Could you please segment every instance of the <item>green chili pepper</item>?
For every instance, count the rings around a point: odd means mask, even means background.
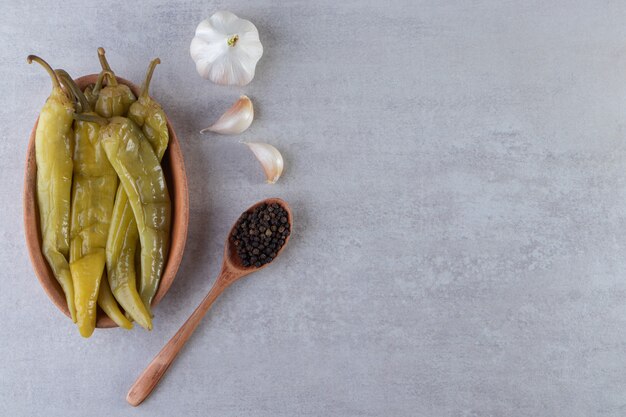
[[[160,58],[155,58],[149,65],[139,98],[136,102],[132,104],[129,110],[129,118],[134,121],[141,127],[144,134],[150,143],[159,161],[161,161],[167,148],[169,141],[169,135],[166,116],[162,108],[149,94],[149,90],[152,77],[155,68],[160,62]],[[142,273],[140,281],[140,291],[142,300],[149,306],[158,289],[158,282],[146,275]]]
[[[141,280],[144,284],[142,297],[145,306],[148,310],[152,298],[147,296],[144,300],[143,294],[154,294],[157,288],[164,265],[169,243],[171,207],[169,195],[163,172],[156,154],[137,125],[129,119],[114,116],[107,126],[101,129],[102,145],[119,178],[130,203],[137,225],[141,247]]]
[[[81,120],[80,115],[95,115],[85,97],[68,74],[59,70],[58,76],[77,98],[80,105],[81,112],[75,116],[74,129],[74,172],[72,194],[70,241],[70,268],[74,285],[78,327],[82,337],[89,337],[95,328],[98,294],[102,291],[101,280],[105,263],[105,250],[117,185],[117,175],[100,145],[100,125],[91,121]]]
[[[106,249],[107,273],[108,281],[114,296],[130,317],[147,330],[152,330],[152,321],[151,316],[141,299],[137,290],[136,279],[136,269],[135,262],[136,250],[139,240],[139,234],[132,209],[128,201],[128,197],[122,185],[118,187]]]
[[[140,127],[141,127],[144,134],[151,144],[160,161],[169,143],[169,136],[166,117],[164,112],[159,104],[150,97],[149,92],[150,84],[154,70],[157,64],[160,64],[160,58],[155,58],[149,65],[143,85],[141,93],[136,101],[130,107],[128,117]]]
[[[126,329],[132,329],[133,325],[126,317],[122,311],[120,310],[104,274],[103,274],[98,297],[98,304],[107,315],[109,317],[120,327]]]
[[[141,299],[136,288],[136,271],[134,261],[139,236],[133,212],[124,189],[119,186],[114,209],[114,215],[109,233],[110,238],[107,242],[107,266],[109,282],[116,298],[129,315],[143,327],[150,330],[152,326],[151,316],[149,312],[149,306],[158,286],[144,285],[144,281],[140,280]],[[160,161],[167,146],[169,138],[165,115],[160,106],[149,95],[149,88],[154,68],[161,61],[157,58],[150,63],[142,89],[141,93],[137,101],[131,105],[128,117],[141,127]]]
[[[98,293],[97,303],[108,316],[120,327],[129,329],[132,328],[132,323],[128,321],[124,315],[120,310],[112,294],[107,281],[101,278]],[[78,99],[81,114],[94,114],[92,111],[92,105],[84,94],[81,94],[79,90],[67,72],[58,69],[57,72],[63,82],[73,93]],[[93,132],[91,139],[96,138],[96,142],[92,143],[93,157],[105,163],[109,178],[110,180],[112,174],[113,179],[117,184],[117,175],[110,165],[100,145],[97,133]],[[100,88],[102,78],[110,71],[102,71],[93,90],[94,95],[97,99],[97,92]],[[107,176],[98,179],[98,172],[94,172],[95,176],[89,176],[89,181],[98,181],[100,186]],[[99,207],[91,207],[90,210],[100,210]],[[97,163],[93,168],[97,171]],[[84,214],[79,213],[78,216],[84,216]],[[106,221],[110,222],[110,216]],[[75,191],[78,186],[75,184]],[[82,217],[83,222],[86,217]],[[98,231],[102,233],[102,228]],[[76,140],[77,144],[80,141]],[[100,211],[101,215],[104,212]],[[84,183],[84,180],[80,182]]]
[[[58,77],[49,65],[39,57],[31,55],[27,58],[28,63],[36,62],[43,66],[50,75],[52,82],[52,92],[40,112],[35,139],[35,145],[37,172],[37,196],[42,236],[42,251],[65,294],[68,307],[72,320],[76,322],[76,313],[74,299],[74,289],[69,265],[67,259],[69,251],[70,205],[73,166],[72,157],[73,148],[72,137],[72,115],[75,109],[72,98],[62,89]]]
[[[126,116],[130,105],[137,100],[129,87],[123,84],[119,84],[106,59],[104,48],[98,48],[99,59],[103,70],[110,71],[112,74],[107,76],[108,84],[100,90],[96,101],[95,110],[100,116],[108,118],[118,116]]]

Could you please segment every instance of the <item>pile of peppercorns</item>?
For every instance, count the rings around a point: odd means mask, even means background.
[[[259,267],[270,262],[274,259],[290,233],[290,226],[288,222],[288,213],[277,203],[261,205],[249,212],[244,213],[238,220],[230,238],[235,247],[244,267]]]

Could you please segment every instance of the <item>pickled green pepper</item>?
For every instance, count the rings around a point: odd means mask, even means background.
[[[163,171],[160,163],[170,141],[166,116],[159,104],[150,97],[149,89],[154,69],[161,61],[157,58],[150,62],[140,95],[137,99],[128,86],[120,83],[108,64],[103,47],[97,50],[102,69],[95,83],[81,91],[66,71],[55,71],[39,57],[29,55],[28,62],[37,61],[50,75],[54,87],[39,116],[35,140],[37,171],[37,196],[42,234],[42,251],[65,294],[70,314],[83,337],[89,337],[95,330],[97,305],[122,328],[132,328],[131,318],[147,329],[152,329],[151,303],[157,291],[169,248],[171,203]],[[126,310],[126,317],[117,303]]]
[[[139,234],[133,213],[125,190],[122,185],[118,187],[106,249],[107,275],[109,284],[115,298],[124,309],[128,315],[140,325],[148,330],[152,329],[152,316],[138,294],[135,261],[137,247],[139,242]]]
[[[105,249],[118,182],[116,174],[100,144],[100,123],[80,119],[80,115],[76,115],[74,125],[74,173],[72,195],[70,239],[70,267],[75,290],[75,301],[77,313],[77,324],[82,337],[90,337],[95,327],[98,297],[101,290],[101,281],[105,264]],[[95,115],[85,97],[66,72],[58,72],[63,84],[69,87],[80,103],[80,114]]]
[[[167,124],[167,119],[163,110],[159,104],[149,95],[149,88],[154,70],[157,64],[160,64],[160,58],[153,59],[148,68],[141,92],[137,100],[129,107],[128,117],[138,125],[152,146],[160,161],[161,160],[167,148],[169,140],[169,134]]]
[[[116,299],[129,315],[143,327],[149,330],[153,327],[149,307],[158,287],[158,280],[149,280],[150,285],[145,285],[142,278],[140,282],[141,298],[137,291],[135,261],[136,248],[139,238],[137,227],[132,210],[123,186],[119,186],[114,209],[114,213],[107,243],[107,263],[108,279]],[[165,115],[159,104],[154,101],[149,95],[149,88],[154,69],[161,61],[157,58],[150,63],[139,99],[130,106],[128,117],[141,127],[159,160],[161,160],[167,146],[169,138]]]
[[[112,75],[106,77],[108,84],[100,90],[96,101],[95,110],[100,116],[108,118],[126,115],[130,106],[136,99],[129,87],[118,82],[105,57],[105,50],[102,48],[98,48],[98,53],[102,69],[106,71],[110,71]]]
[[[31,55],[27,59],[28,63],[37,62],[45,68],[52,81],[52,91],[40,113],[35,138],[35,147],[37,171],[37,197],[42,237],[42,251],[55,277],[64,291],[71,318],[75,323],[76,315],[74,296],[74,289],[68,260],[69,252],[70,206],[73,164],[72,118],[75,108],[71,96],[63,90],[56,74],[48,64],[39,57]]]
[[[105,272],[102,277],[98,298],[98,304],[107,315],[109,317],[120,327],[126,329],[132,329],[133,325],[120,309],[108,283]]]
[[[109,124],[101,128],[101,143],[120,180],[132,209],[139,233],[139,239],[141,246],[140,260],[142,280],[145,288],[154,288],[155,293],[162,273],[169,243],[171,208],[170,199],[163,172],[156,154],[138,126],[129,119],[121,117],[115,117],[109,120]],[[145,307],[149,310],[150,299],[144,301]]]
[[[149,94],[149,90],[152,77],[155,68],[161,61],[157,58],[152,60],[148,68],[141,92],[136,102],[131,105],[128,117],[141,127],[144,134],[150,143],[159,161],[161,161],[169,143],[169,135],[166,116],[161,107],[157,102],[153,100]],[[148,310],[158,288],[159,279],[155,279],[152,275],[142,273],[139,286],[142,299]],[[125,218],[119,223],[124,224],[128,222]],[[123,242],[131,242],[128,238]],[[126,213],[130,214],[128,209]]]

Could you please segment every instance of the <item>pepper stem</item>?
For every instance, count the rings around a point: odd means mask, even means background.
[[[57,88],[61,89],[61,85],[57,75],[52,68],[46,61],[39,57],[35,55],[30,55],[27,57],[27,61],[30,65],[34,61],[40,64],[48,72],[50,76],[52,81],[53,89]]]
[[[109,65],[105,55],[106,52],[105,52],[104,48],[100,47],[98,49],[98,54],[100,63],[103,70],[108,71],[112,74],[109,77],[109,81],[112,86],[116,86],[119,84],[118,83],[114,74]]]
[[[118,85],[115,74],[114,75],[113,71],[107,70],[103,70],[99,76],[99,78],[96,83],[97,86],[98,81],[99,79],[100,84],[98,92],[102,87],[102,84],[105,78],[109,80],[108,84],[106,85],[111,84],[111,86],[116,86]],[[100,75],[102,75],[102,79],[100,79]]]
[[[153,73],[156,66],[156,65],[161,63],[160,58],[156,58],[150,62],[143,85],[142,86],[142,90],[140,96],[141,97],[148,97],[149,95],[149,88]]]
[[[78,114],[76,112],[73,116],[75,120],[86,122],[95,123],[97,123],[103,126],[107,125],[109,122],[106,118],[99,116],[95,114]]]
[[[92,90],[92,93],[96,96],[98,95],[102,87],[102,85],[104,78],[108,73],[108,71],[104,70],[102,70],[99,74],[97,78],[97,80]]]
[[[71,92],[78,101],[80,105],[81,111],[83,113],[87,113],[92,111],[91,107],[88,101],[83,93],[68,73],[65,70],[60,69],[56,70],[56,74],[66,87],[68,87]]]

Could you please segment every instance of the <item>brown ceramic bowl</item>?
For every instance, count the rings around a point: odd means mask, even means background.
[[[170,137],[169,145],[162,162],[166,180],[172,203],[171,244],[160,285],[152,303],[152,307],[156,306],[163,298],[171,286],[181,262],[187,236],[189,216],[189,202],[187,180],[180,144],[168,118],[167,123]],[[35,134],[37,126],[37,121],[31,133],[27,153],[23,202],[25,233],[26,241],[30,256],[36,275],[45,291],[51,300],[65,315],[69,317],[69,313],[66,303],[64,294],[42,253],[41,248],[42,241],[39,224],[39,216],[36,195],[36,177],[37,169],[35,157]],[[102,328],[116,327],[114,322],[98,308],[97,327]],[[91,74],[79,78],[75,80],[81,89],[96,82],[97,74]],[[140,89],[132,83],[124,79],[117,77],[119,82],[128,85],[135,95],[139,95]]]

